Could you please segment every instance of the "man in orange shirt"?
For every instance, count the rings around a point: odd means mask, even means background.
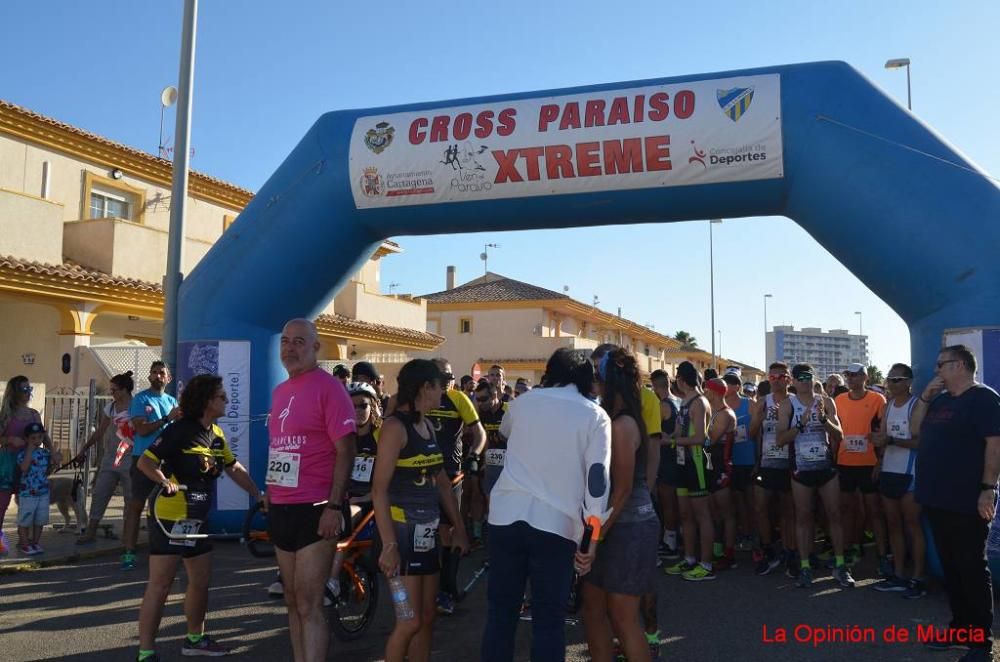
[[[887,534],[881,511],[877,480],[877,469],[878,459],[871,434],[879,429],[880,419],[886,403],[884,396],[866,388],[867,378],[867,367],[860,363],[851,363],[844,372],[849,391],[836,397],[835,401],[843,430],[843,435],[837,455],[837,460],[842,495],[841,504],[846,541],[851,554],[856,558],[861,556],[861,540],[865,526],[865,511],[874,533],[879,555],[879,574],[885,577],[892,575],[892,565],[887,558]],[[857,494],[860,490],[864,506],[863,512]]]

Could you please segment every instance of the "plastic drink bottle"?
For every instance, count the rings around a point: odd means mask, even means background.
[[[397,620],[410,620],[414,618],[415,614],[408,598],[408,594],[405,586],[400,576],[398,574],[388,579],[388,583]]]

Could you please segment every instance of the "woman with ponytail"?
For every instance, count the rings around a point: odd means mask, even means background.
[[[650,652],[640,619],[640,598],[654,581],[659,527],[647,482],[648,434],[643,420],[639,370],[635,358],[624,349],[616,348],[603,355],[598,364],[598,390],[603,408],[611,419],[611,478],[610,516],[603,527],[603,538],[591,572],[583,582],[583,614],[587,641],[592,660],[604,660],[613,658],[612,634],[619,639],[622,654],[632,661],[651,660]]]

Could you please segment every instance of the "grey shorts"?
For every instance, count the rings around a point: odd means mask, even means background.
[[[638,522],[616,522],[608,535],[598,546],[596,556],[590,573],[583,579],[610,593],[615,593],[639,596],[646,594],[655,583],[657,543],[660,527],[656,518]]]

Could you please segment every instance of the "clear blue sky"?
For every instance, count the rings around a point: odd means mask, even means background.
[[[681,3],[647,0],[621,4],[589,1],[423,2],[388,1],[379,3],[201,0],[192,137],[195,169],[256,191],[321,112],[828,59],[846,60],[905,105],[905,72],[883,70],[886,58],[911,57],[914,112],[991,174],[1000,174],[1000,133],[997,129],[1000,4],[993,2],[946,3],[848,0],[835,5],[786,1]],[[0,97],[151,153],[156,151],[161,88],[176,83],[182,2],[5,0],[0,8]],[[666,225],[399,238],[407,253],[384,260],[383,287],[398,281],[400,292],[424,293],[443,289],[446,264],[457,265],[460,281],[482,274],[482,243],[500,243],[490,260],[490,270],[560,291],[568,284],[571,296],[589,302],[596,293],[603,308],[669,333],[683,328],[710,345],[707,223],[691,222]],[[763,292],[772,293],[768,322],[857,330],[860,310],[877,366],[909,358],[907,328],[894,313],[793,222],[784,218],[733,219],[716,228],[716,322],[725,355],[750,363],[763,363]],[[832,295],[805,308],[795,276],[810,271],[829,282]],[[622,256],[614,272],[589,267],[594,245]],[[782,262],[775,261],[775,245],[786,250]]]

